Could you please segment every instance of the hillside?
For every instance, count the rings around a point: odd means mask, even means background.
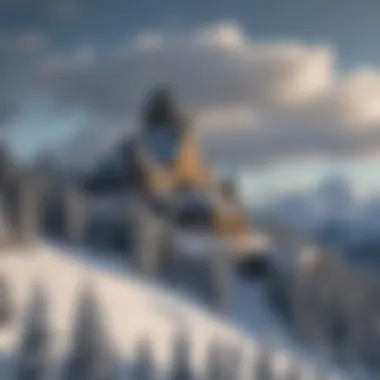
[[[124,364],[133,360],[133,353],[140,339],[148,337],[158,364],[164,369],[169,367],[172,353],[172,343],[178,328],[184,329],[190,338],[191,358],[195,370],[203,371],[206,360],[207,346],[216,339],[224,344],[238,348],[243,356],[242,370],[249,370],[251,360],[255,360],[261,351],[259,341],[271,331],[270,340],[275,348],[271,355],[271,367],[280,380],[286,378],[286,367],[290,371],[294,362],[301,366],[304,374],[302,378],[312,369],[313,361],[288,338],[284,329],[276,325],[276,320],[265,307],[260,295],[259,288],[250,293],[251,305],[245,312],[245,318],[238,312],[231,317],[240,325],[240,329],[233,327],[232,321],[213,314],[196,301],[184,300],[183,296],[169,291],[162,285],[136,277],[128,269],[117,264],[113,266],[93,261],[82,251],[76,253],[60,248],[45,245],[36,247],[31,251],[3,251],[0,260],[0,276],[11,289],[11,298],[15,308],[15,320],[7,327],[3,326],[0,330],[0,351],[4,357],[12,357],[18,345],[18,341],[25,322],[25,314],[30,297],[36,283],[42,285],[48,300],[48,319],[52,329],[55,370],[72,348],[71,336],[73,329],[78,302],[84,289],[91,289],[99,306],[108,338],[111,342],[116,355]],[[8,373],[12,368],[12,360],[5,364],[4,370]],[[237,298],[236,310],[241,310],[241,302]],[[241,283],[239,293],[248,292]],[[252,372],[247,376],[252,379]]]

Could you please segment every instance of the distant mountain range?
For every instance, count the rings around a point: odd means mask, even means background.
[[[276,219],[300,231],[313,236],[322,244],[341,251],[355,262],[378,267],[380,270],[380,196],[375,196],[362,200],[355,199],[350,184],[342,177],[337,176],[325,179],[314,191],[289,194],[275,200],[262,211]]]

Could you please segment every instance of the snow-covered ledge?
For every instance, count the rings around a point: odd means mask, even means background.
[[[267,379],[265,371],[272,372],[271,379],[311,379],[333,378],[331,373],[320,374],[322,370],[330,371],[326,368],[315,367],[311,358],[294,346],[275,346],[280,343],[274,341],[268,346],[262,344],[257,338],[259,331],[239,330],[226,320],[205,310],[194,302],[186,301],[183,297],[155,283],[118,269],[111,270],[90,262],[73,258],[70,253],[57,247],[44,245],[34,247],[28,256],[16,251],[2,251],[0,257],[0,276],[7,284],[14,309],[14,320],[0,328],[0,349],[4,374],[27,367],[23,358],[28,351],[26,327],[36,312],[35,304],[46,320],[42,326],[34,326],[35,332],[49,337],[47,341],[40,339],[40,345],[47,344],[50,349],[31,356],[40,367],[48,366],[52,379],[61,370],[67,371],[73,351],[82,349],[87,352],[84,344],[88,338],[98,351],[89,351],[88,355],[105,355],[109,358],[86,362],[88,376],[99,367],[99,360],[103,361],[105,371],[113,363],[113,369],[135,370],[139,361],[134,357],[139,346],[141,355],[147,360],[147,354],[141,341],[147,339],[157,371],[170,371],[171,375],[163,378],[190,379],[189,368],[196,373],[208,374],[205,378],[214,379],[218,370],[231,371],[227,378],[236,379],[240,373],[247,379]],[[97,313],[99,319],[96,333],[89,331],[97,323],[93,319]],[[87,338],[77,338],[81,328],[87,330]],[[52,359],[45,362],[41,354],[52,354]],[[102,343],[94,339],[93,335],[102,336]],[[347,375],[337,375],[336,379],[348,379]],[[107,347],[107,355],[103,352],[100,346]],[[86,315],[85,306],[91,309]],[[146,379],[140,374],[138,379]],[[35,302],[29,303],[34,298]]]

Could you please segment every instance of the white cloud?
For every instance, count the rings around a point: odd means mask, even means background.
[[[110,118],[134,117],[143,98],[152,85],[164,81],[171,84],[181,103],[191,112],[196,113],[200,126],[200,136],[210,158],[219,161],[250,164],[302,155],[345,154],[365,153],[378,147],[380,142],[380,71],[365,69],[339,77],[336,71],[334,50],[328,45],[311,45],[288,41],[278,43],[260,42],[250,39],[238,25],[231,23],[220,24],[186,33],[171,35],[151,32],[140,35],[112,57],[82,60],[68,59],[58,59],[59,65],[50,65],[48,71],[46,64],[37,68],[35,79],[37,84],[54,92],[63,103],[81,105]]]
[[[162,48],[162,45],[164,41],[162,36],[160,34],[156,33],[143,33],[139,35],[134,39],[134,44],[136,48],[138,51],[143,50],[152,51],[156,51]],[[127,48],[130,48],[130,45],[128,43]]]
[[[205,28],[195,33],[195,37],[196,41],[203,45],[213,46],[217,45],[222,46],[227,48],[229,47],[233,48],[237,47],[242,46],[246,43],[246,39],[244,34],[237,24],[231,23],[221,23],[221,24],[212,26],[211,28]]]
[[[50,72],[48,80],[58,84],[58,91],[69,100],[81,101],[82,92],[86,90],[86,86],[93,89],[95,99],[102,93],[106,98],[124,95],[128,108],[132,98],[140,99],[154,83],[161,81],[171,82],[176,91],[186,104],[197,108],[224,103],[238,103],[268,105],[272,106],[304,101],[322,91],[330,82],[333,56],[330,48],[302,46],[292,43],[282,45],[253,43],[245,37],[242,31],[233,25],[219,26],[192,33],[172,36],[152,33],[139,35],[124,55],[99,62],[92,67],[73,70],[72,65],[67,65],[65,74],[60,70],[56,73]],[[72,82],[77,82],[77,86],[71,86]],[[90,95],[87,100],[91,102]]]

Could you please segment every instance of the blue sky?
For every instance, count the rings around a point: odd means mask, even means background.
[[[71,49],[74,45],[89,44],[106,49],[124,39],[126,35],[149,29],[158,29],[175,30],[227,20],[236,21],[245,28],[251,37],[263,39],[291,39],[330,43],[338,48],[342,67],[348,67],[359,64],[378,64],[380,60],[377,37],[380,29],[378,21],[380,6],[377,0],[323,0],[319,1],[307,0],[245,0],[193,1],[164,0],[159,2],[152,0],[142,0],[138,2],[131,2],[119,0],[40,0],[32,1],[14,0],[2,0],[0,19],[1,28],[6,31],[37,30],[47,33],[58,49]]]
[[[244,38],[269,43],[286,43],[290,41],[308,46],[320,45],[333,51],[334,80],[338,80],[352,71],[371,68],[376,74],[380,63],[380,51],[378,47],[380,4],[377,0],[338,0],[332,1],[286,0],[226,0],[214,1],[142,0],[135,2],[116,0],[51,0],[19,1],[0,0],[0,54],[2,58],[0,65],[0,99],[0,121],[3,125],[3,132],[19,155],[29,157],[47,145],[63,140],[87,123],[87,114],[93,117],[111,97],[92,99],[90,95],[99,89],[96,84],[93,91],[86,81],[85,88],[79,86],[88,73],[84,70],[73,76],[49,79],[48,86],[36,86],[33,77],[35,67],[45,63],[53,56],[70,56],[82,51],[95,52],[95,58],[90,54],[92,60],[104,61],[136,35],[147,31],[162,32],[172,36],[217,23],[233,23],[244,31]],[[333,157],[322,164],[299,158],[285,170],[276,169],[275,164],[267,174],[261,175],[255,164],[256,155],[252,160],[252,168],[244,162],[244,172],[254,176],[255,187],[265,189],[311,186],[321,177],[334,170],[346,172],[360,188],[376,189],[378,180],[377,167],[378,161],[374,159],[363,161],[360,156],[351,157],[340,165],[342,158]],[[64,87],[65,95],[62,105],[62,97],[44,96],[46,89],[55,91],[55,86]],[[96,80],[118,80],[112,77],[111,72],[93,72]],[[73,102],[78,100],[78,106],[66,107],[68,95]],[[109,112],[122,106],[109,103],[105,109]],[[115,99],[125,94],[118,89]],[[334,135],[330,138],[338,140],[340,135]],[[65,75],[72,69],[65,68]],[[101,89],[108,88],[102,83]],[[300,138],[301,146],[305,137]],[[283,161],[279,155],[279,164]]]
[[[9,122],[9,126],[5,131],[5,136],[12,146],[16,155],[26,162],[44,149],[53,146],[63,140],[67,139],[79,130],[83,124],[87,122],[88,118],[86,113],[79,110],[66,113],[65,111],[57,109],[50,99],[44,95],[33,99],[27,100],[21,107],[19,112],[13,116]]]

